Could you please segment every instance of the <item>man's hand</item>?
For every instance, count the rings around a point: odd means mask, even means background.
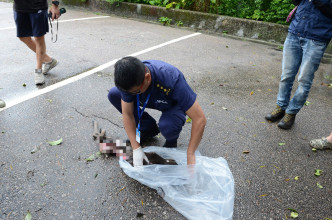
[[[196,101],[192,106],[186,113],[192,120],[191,136],[187,151],[187,164],[189,165],[194,164],[196,163],[195,156],[195,152],[202,138],[204,130],[206,123],[206,119],[204,114],[199,104],[196,99]]]
[[[53,4],[52,5],[49,11],[50,12],[52,13],[52,18],[51,18],[53,22],[55,20],[53,19],[58,19],[60,16],[60,12],[59,7]]]
[[[143,166],[143,160],[146,160],[147,163],[150,163],[148,159],[143,151],[144,150],[140,147],[138,148],[133,150],[133,163],[134,167]]]
[[[195,154],[193,153],[188,153],[187,151],[187,165],[194,165],[196,163]]]

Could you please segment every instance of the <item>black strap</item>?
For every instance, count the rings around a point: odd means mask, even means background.
[[[57,26],[55,38],[55,41],[53,41],[53,29],[52,24],[51,17],[49,17],[49,21],[51,28],[51,40],[54,44],[57,40],[58,28],[58,19],[56,19],[57,21]]]

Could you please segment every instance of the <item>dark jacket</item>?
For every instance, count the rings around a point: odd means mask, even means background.
[[[289,27],[288,31],[301,37],[319,41],[327,42],[327,43],[331,40],[332,36],[332,0],[293,0],[293,3],[298,6],[297,10],[293,19]]]
[[[14,10],[18,12],[25,13],[32,13],[37,12],[40,10],[47,10],[48,8],[48,4],[47,0],[14,0]]]

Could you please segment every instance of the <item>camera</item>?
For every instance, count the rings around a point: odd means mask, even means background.
[[[64,8],[60,8],[60,15],[64,14],[65,12],[66,14],[66,9]],[[52,13],[50,12],[49,11],[48,17],[51,18],[52,17]]]

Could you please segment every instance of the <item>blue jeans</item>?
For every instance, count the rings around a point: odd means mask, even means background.
[[[297,114],[303,106],[307,99],[314,77],[314,75],[318,68],[322,57],[326,48],[328,44],[327,42],[322,42],[300,37],[289,32],[284,45],[283,54],[282,69],[282,73],[280,82],[279,87],[279,91],[277,99],[277,104],[288,114]],[[294,81],[299,70],[298,82],[298,86],[296,90],[292,99],[290,100],[291,93]]]

